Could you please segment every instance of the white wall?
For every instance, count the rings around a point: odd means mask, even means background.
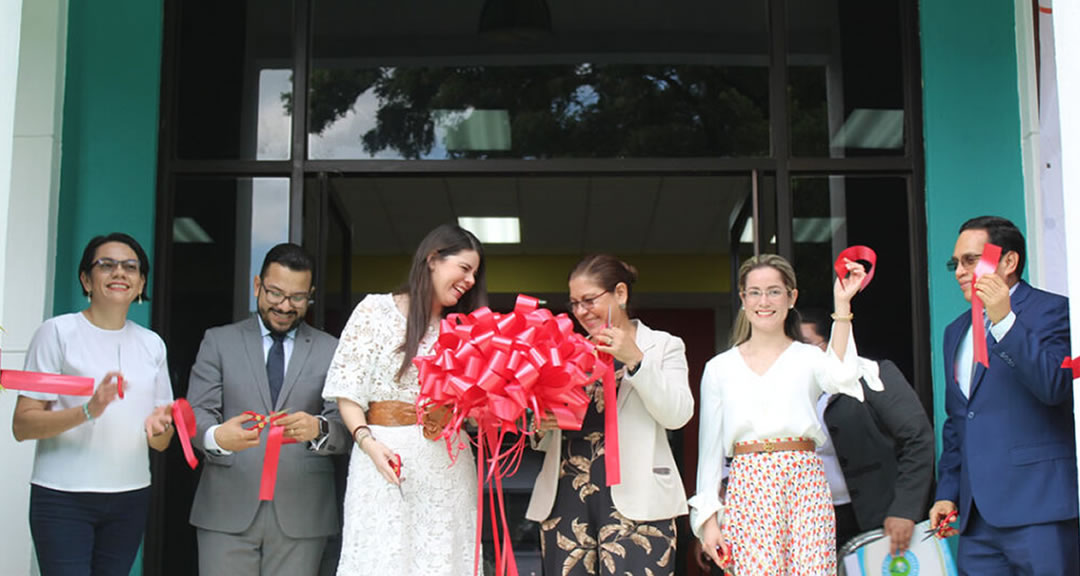
[[[1080,65],[1077,61],[1080,56],[1080,4],[1071,1],[1053,3],[1053,21],[1056,58],[1057,88],[1060,120],[1061,176],[1064,212],[1063,222],[1073,222],[1074,226],[1065,228],[1066,252],[1080,255],[1080,229],[1074,224],[1080,221],[1080,159]],[[1070,309],[1072,356],[1080,355],[1080,295],[1070,298]],[[1080,286],[1080,263],[1074,258],[1072,262],[1066,259],[1055,263],[1066,268],[1068,285],[1072,287]],[[1074,411],[1080,401],[1080,395],[1074,395]],[[1080,447],[1080,422],[1077,423],[1078,447]]]
[[[67,0],[0,0],[0,324],[4,325],[2,367],[21,369],[32,332],[52,311],[57,203],[60,175],[60,145],[66,34]],[[8,391],[0,393],[0,460],[6,464],[0,478],[0,509],[5,514],[0,526],[0,557],[4,574],[30,574],[33,569],[28,519],[29,479],[33,455],[33,443],[16,443],[9,431],[16,393]]]

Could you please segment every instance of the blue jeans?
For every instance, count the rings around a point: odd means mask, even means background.
[[[150,495],[150,488],[118,493],[68,492],[31,485],[30,506],[30,527],[42,576],[128,576],[146,528]]]

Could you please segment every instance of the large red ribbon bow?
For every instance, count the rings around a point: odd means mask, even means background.
[[[466,315],[453,313],[441,322],[439,339],[429,356],[415,358],[421,389],[416,405],[419,423],[424,412],[441,405],[452,413],[440,435],[445,441],[452,460],[465,444],[455,444],[466,418],[474,418],[478,426],[478,515],[476,540],[478,569],[481,525],[483,518],[483,487],[487,479],[493,533],[502,535],[494,538],[496,575],[517,575],[502,496],[502,478],[516,472],[529,433],[528,412],[539,418],[550,411],[562,429],[580,430],[589,400],[583,386],[599,379],[604,383],[605,400],[615,407],[615,383],[611,357],[597,352],[594,345],[573,330],[573,323],[566,314],[554,315],[531,296],[519,295],[513,313],[502,315],[485,307]],[[617,426],[607,426],[605,454],[609,485],[619,483]],[[517,439],[508,450],[502,447],[506,434],[519,434]],[[616,420],[615,408],[605,411],[609,424]]]
[[[987,368],[989,362],[984,321],[984,304],[977,294],[975,288],[975,283],[980,276],[995,272],[1001,257],[1001,247],[988,242],[984,246],[981,256],[973,271],[971,291],[972,316],[973,355],[975,361]]]

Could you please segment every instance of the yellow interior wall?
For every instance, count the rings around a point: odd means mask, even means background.
[[[639,279],[634,288],[636,292],[673,293],[703,293],[730,292],[730,257],[725,254],[701,255],[677,255],[637,255],[630,262],[639,270]],[[487,260],[487,279],[489,293],[540,293],[565,292],[567,274],[580,258],[576,255],[488,255]],[[390,291],[399,286],[407,277],[411,256],[377,256],[355,255],[352,262],[352,290],[354,294]],[[334,280],[335,271],[331,268],[327,278]]]

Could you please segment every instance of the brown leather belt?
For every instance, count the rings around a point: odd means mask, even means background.
[[[379,402],[371,402],[365,415],[367,424],[371,425],[392,427],[399,426],[418,425],[415,405],[406,402],[394,401],[381,401]],[[438,407],[423,414],[422,419],[423,433],[426,439],[432,440],[437,439],[452,415],[446,407]]]
[[[735,445],[734,450],[735,455],[751,454],[756,453],[769,453],[783,451],[814,451],[816,448],[814,441],[804,438],[792,438],[794,439],[776,440],[767,440],[739,443]]]

